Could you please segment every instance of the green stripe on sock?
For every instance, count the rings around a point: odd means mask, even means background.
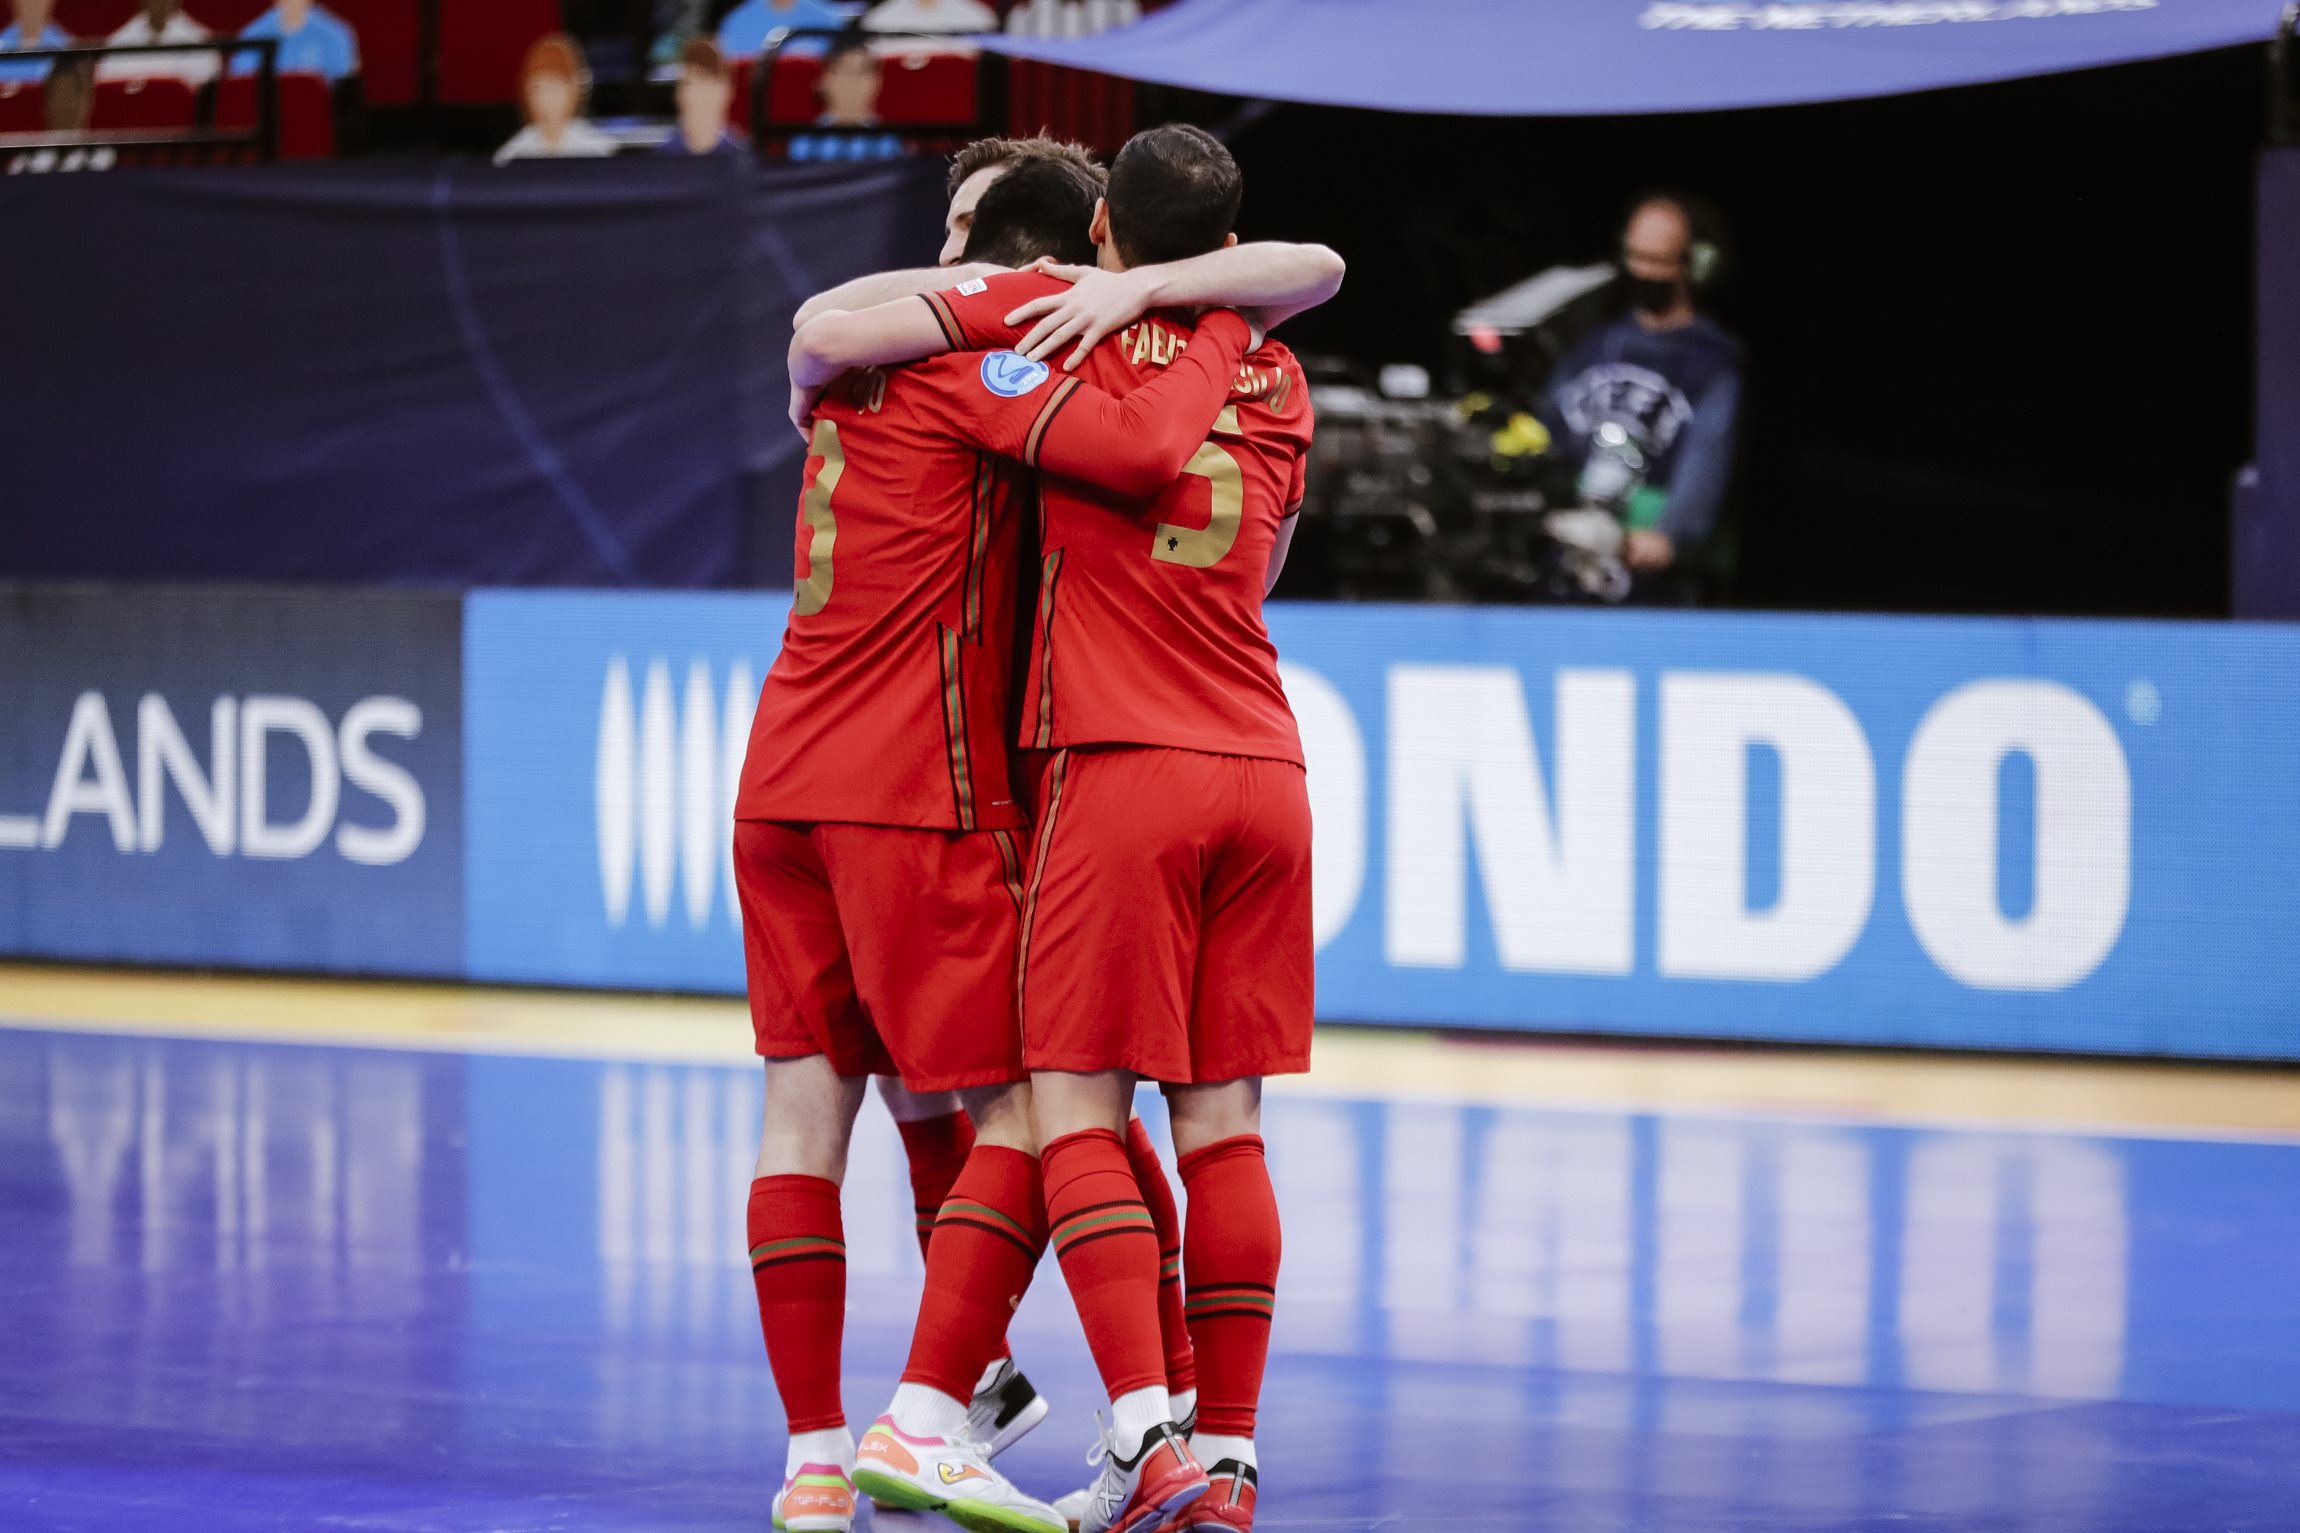
[[[956,1213],[978,1216],[994,1221],[1012,1232],[1025,1243],[1035,1245],[1029,1231],[1016,1221],[994,1208],[974,1202],[954,1200],[945,1205],[944,1215]]]
[[[779,1254],[801,1248],[811,1248],[834,1251],[843,1257],[844,1247],[842,1242],[827,1237],[807,1236],[764,1243],[751,1249],[749,1256],[754,1262],[765,1256]]]
[[[1268,1296],[1255,1296],[1241,1293],[1208,1297],[1191,1297],[1186,1301],[1185,1312],[1191,1314],[1219,1308],[1243,1308],[1274,1315],[1274,1300]]]
[[[1056,1228],[1055,1237],[1058,1244],[1067,1244],[1086,1232],[1115,1224],[1139,1225],[1142,1229],[1155,1233],[1154,1224],[1146,1209],[1121,1210],[1091,1218],[1082,1218]]]

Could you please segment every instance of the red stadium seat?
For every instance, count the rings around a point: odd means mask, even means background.
[[[969,51],[922,48],[883,56],[879,115],[888,125],[971,123],[977,119],[978,57]],[[820,58],[788,55],[776,57],[767,101],[768,121],[796,126],[814,121],[821,109],[815,86],[820,73]],[[747,72],[743,97],[747,101]]]
[[[173,77],[153,77],[97,82],[89,128],[99,131],[180,131],[194,128],[197,117],[196,96],[191,84]]]
[[[775,57],[769,81],[766,107],[769,121],[779,124],[810,124],[822,111],[815,87],[820,74],[820,59],[813,57],[787,56]]]
[[[136,0],[57,0],[54,13],[55,25],[75,39],[98,40],[108,38],[135,15],[139,8]]]
[[[755,70],[755,60],[748,58],[738,58],[730,61],[732,89],[729,111],[729,126],[736,131],[747,134],[749,129],[750,97]]]
[[[413,106],[419,100],[422,0],[322,0],[326,7],[352,27],[358,40],[365,103],[385,107]]]
[[[279,89],[279,155],[284,160],[330,158],[336,153],[333,104],[328,82],[320,75],[305,73],[283,73],[277,77]],[[251,129],[257,121],[257,77],[250,75],[228,77],[217,83],[215,126],[226,129]]]
[[[494,104],[516,102],[519,68],[527,50],[538,38],[561,29],[560,0],[451,0],[441,8],[437,82],[439,101],[449,104]]]
[[[46,126],[42,85],[37,81],[0,82],[0,133],[26,132],[35,133],[44,131]]]
[[[184,12],[190,19],[211,31],[226,34],[236,34],[271,8],[271,0],[186,0]]]
[[[978,57],[971,52],[942,49],[924,49],[885,56],[883,60],[879,116],[890,124],[931,123],[972,123],[977,115],[977,89]]]

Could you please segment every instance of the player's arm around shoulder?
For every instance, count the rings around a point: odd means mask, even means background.
[[[1036,361],[1070,345],[1064,368],[1074,371],[1095,344],[1157,308],[1232,307],[1263,330],[1329,299],[1338,291],[1347,268],[1339,255],[1324,245],[1259,242],[1237,244],[1197,257],[1114,272],[1042,261],[1031,270],[1060,279],[1067,286],[1029,301],[1005,317],[1011,326],[1028,326],[1015,348]]]
[[[860,309],[824,308],[796,325],[787,360],[794,389],[818,388],[839,373],[855,368],[899,365],[957,350],[983,347],[983,312],[989,308],[1003,309],[1044,290],[1045,280],[1030,273],[981,266],[949,269],[943,275],[964,280],[923,289]]]
[[[870,274],[847,281],[805,300],[793,317],[794,329],[830,311],[858,311],[1002,273],[1006,269],[989,263],[966,263],[958,265],[908,269]]]
[[[934,355],[948,349],[940,323],[931,309],[912,297],[857,311],[827,310],[797,327],[787,357],[791,384],[800,389],[818,389],[847,370],[866,367],[894,365]]]

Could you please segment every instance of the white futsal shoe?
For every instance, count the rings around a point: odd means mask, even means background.
[[[1067,1524],[1053,1507],[1027,1496],[990,1465],[985,1446],[963,1436],[925,1437],[903,1433],[889,1416],[880,1416],[860,1441],[854,1482],[875,1504],[904,1510],[941,1512],[971,1533],[1068,1533]]]

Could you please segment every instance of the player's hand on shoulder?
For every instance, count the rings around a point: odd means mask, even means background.
[[[1047,294],[1025,303],[1007,315],[1007,324],[1031,326],[1014,348],[1033,360],[1044,360],[1069,343],[1074,347],[1063,363],[1065,370],[1076,370],[1093,344],[1142,317],[1151,306],[1149,285],[1135,273],[1116,273],[1042,260],[1031,268],[1069,284],[1065,291]]]

